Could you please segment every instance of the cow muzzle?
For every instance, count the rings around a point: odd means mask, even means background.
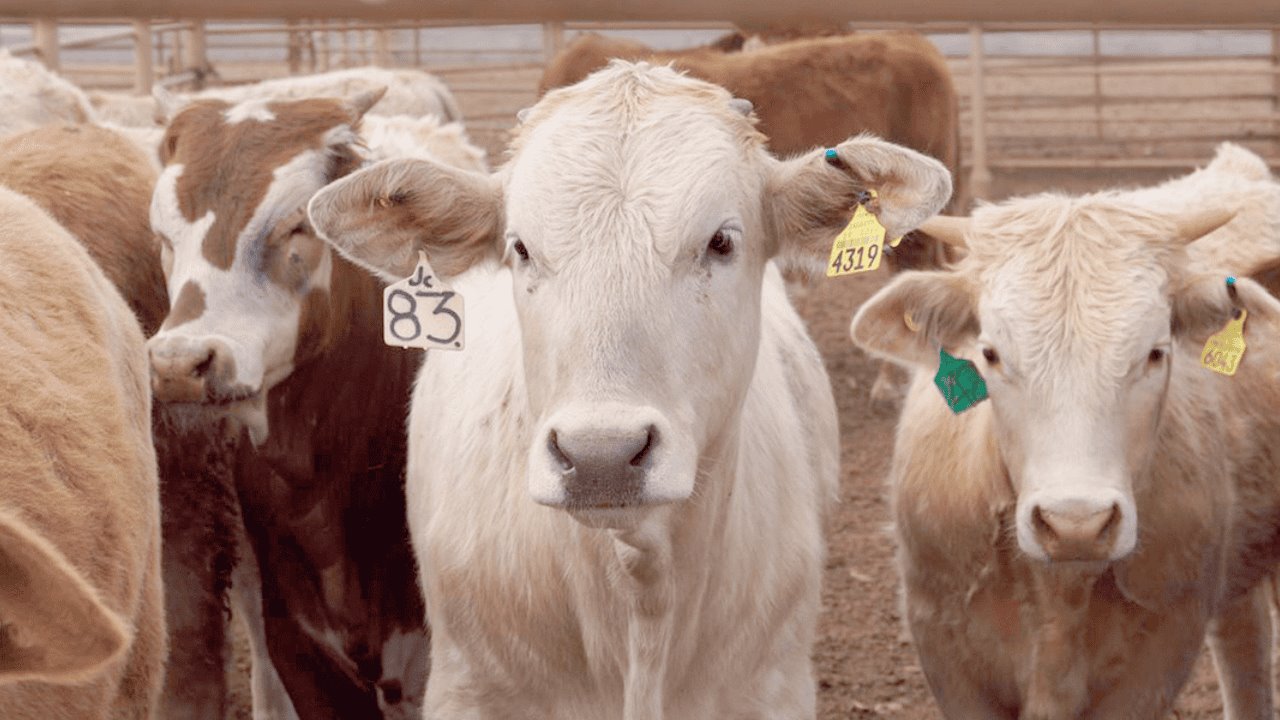
[[[1034,493],[1019,503],[1017,535],[1021,549],[1032,557],[1053,562],[1114,562],[1126,556],[1133,550],[1136,540],[1136,513],[1131,499],[1115,489],[1091,489],[1081,493],[1053,492]]]
[[[692,493],[695,470],[693,457],[664,416],[653,408],[604,404],[599,406],[572,409],[554,414],[537,434],[531,452],[529,483],[532,498],[541,504],[577,512],[604,512],[626,510],[687,499]]]
[[[169,337],[158,335],[148,342],[153,396],[157,401],[172,403],[182,402],[197,403],[230,402],[246,398],[253,393],[234,385],[236,370],[234,357],[229,347],[221,341],[209,338]]]

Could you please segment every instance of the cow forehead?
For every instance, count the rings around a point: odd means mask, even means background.
[[[515,228],[536,223],[542,242],[572,242],[587,234],[593,242],[606,244],[638,234],[652,237],[658,244],[677,242],[689,222],[701,223],[700,210],[706,208],[721,213],[745,200],[763,180],[757,162],[763,155],[763,144],[748,121],[729,107],[729,94],[702,87],[666,68],[649,69],[659,80],[634,70],[611,70],[616,81],[589,92],[575,92],[559,98],[552,93],[548,107],[537,106],[521,130],[507,173],[508,214]],[[674,252],[674,247],[658,247],[665,255]],[[723,218],[706,221],[718,224]]]
[[[357,139],[352,126],[357,118],[342,102],[333,98],[284,102],[248,101],[235,107],[221,102],[202,102],[179,113],[168,132],[175,140],[175,153],[167,161],[172,166],[182,166],[174,181],[173,198],[181,215],[189,224],[212,213],[215,219],[203,239],[204,257],[217,268],[228,269],[234,261],[237,242],[271,192],[300,204],[325,181],[330,165],[355,162],[353,144]],[[272,188],[288,181],[305,185],[295,192],[280,192]],[[279,208],[277,213],[286,214],[294,208]],[[299,160],[308,154],[315,157],[310,161]]]
[[[1054,386],[1065,380],[1091,376],[1095,385],[1126,376],[1136,355],[1145,354],[1151,343],[1162,341],[1168,333],[1170,264],[1174,261],[1173,228],[1167,221],[1109,198],[1063,198],[1044,196],[976,212],[970,240],[971,253],[960,267],[978,277],[983,330],[1034,381]]]

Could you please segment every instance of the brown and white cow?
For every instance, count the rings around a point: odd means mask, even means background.
[[[949,173],[936,159],[865,136],[839,144],[830,163],[818,151],[784,162],[769,155],[743,104],[715,86],[660,67],[618,62],[577,85],[549,93],[526,114],[507,164],[496,174],[466,172],[423,160],[384,160],[317,193],[309,209],[318,230],[340,250],[385,277],[406,277],[421,250],[467,299],[467,348],[429,359],[416,382],[410,421],[409,520],[434,636],[425,718],[609,719],[814,718],[816,693],[810,656],[820,599],[823,514],[836,489],[838,445],[834,402],[823,364],[785,292],[775,259],[790,258],[821,266],[862,189],[879,188],[882,221],[896,233],[909,230],[944,204],[950,192]]]
[[[161,567],[159,488],[149,423],[150,401],[144,338],[128,306],[76,240],[27,197],[0,186],[0,426],[0,660],[0,717],[16,719],[104,720],[156,718],[167,652]]]
[[[153,433],[161,481],[163,560],[167,624],[172,640],[160,717],[219,720],[227,713],[227,591],[236,559],[240,520],[231,471],[236,440],[229,429],[178,408],[156,403],[152,409]],[[156,174],[148,160],[120,134],[91,125],[47,126],[0,139],[0,182],[34,200],[83,245],[129,304],[147,337],[158,330],[169,308],[158,243],[149,225],[149,207]]]
[[[149,342],[156,399],[235,418],[247,427],[253,443],[243,448],[236,471],[241,506],[260,576],[265,649],[255,642],[255,706],[305,718],[412,717],[418,712],[427,667],[427,634],[407,534],[402,484],[409,385],[421,354],[384,346],[380,331],[382,284],[332,251],[312,234],[304,205],[319,188],[353,171],[362,161],[360,120],[379,95],[376,91],[345,100],[250,101],[237,105],[200,99],[177,111],[161,145],[165,165],[152,200],[152,227],[161,236],[172,307],[163,327]],[[289,695],[285,701],[271,693],[272,663]]]
[[[1280,424],[1280,303],[1246,276],[1280,260],[1280,188],[1237,148],[1225,148],[1207,169],[1158,189],[1071,197],[1045,194],[981,208],[961,228],[938,226],[929,231],[961,238],[969,253],[953,271],[903,274],[859,309],[851,328],[855,343],[916,370],[898,428],[891,480],[907,619],[929,683],[947,718],[1147,718],[1166,714],[1209,633],[1230,719],[1272,717],[1271,632],[1264,582],[1280,555],[1280,458],[1274,451]],[[977,364],[991,399],[956,416],[933,386],[941,349]],[[1246,352],[1233,378],[1200,367],[1205,338],[1223,328],[1236,310],[1246,311]]]

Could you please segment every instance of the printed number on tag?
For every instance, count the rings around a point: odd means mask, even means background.
[[[855,211],[848,224],[834,241],[827,271],[828,278],[875,270],[879,267],[882,257],[886,231],[875,216],[865,206],[860,204]]]
[[[384,291],[383,313],[384,319],[384,341],[386,345],[405,348],[414,347],[425,349],[458,350],[463,349],[464,299],[435,276],[424,254],[420,254],[419,261],[412,276],[388,286]]]
[[[1243,334],[1243,328],[1247,315],[1247,310],[1241,309],[1239,317],[1230,319],[1222,330],[1209,337],[1201,353],[1201,363],[1203,367],[1227,376],[1235,374],[1246,348],[1246,344]]]

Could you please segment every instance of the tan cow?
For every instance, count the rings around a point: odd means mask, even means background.
[[[56,720],[139,719],[154,717],[163,678],[166,644],[160,557],[160,525],[156,463],[150,432],[150,399],[143,336],[127,305],[76,240],[26,197],[0,187],[0,433],[0,679],[0,717]]]
[[[1272,718],[1270,623],[1263,580],[1276,564],[1280,514],[1280,459],[1273,450],[1280,428],[1280,303],[1247,277],[1228,285],[1226,276],[1264,270],[1280,259],[1280,188],[1237,148],[1225,148],[1207,169],[1159,189],[1073,197],[1044,195],[983,207],[960,230],[970,254],[952,271],[903,274],[862,307],[850,328],[858,345],[915,369],[899,426],[891,477],[907,618],[927,679],[947,718],[1155,718],[1166,714],[1209,633],[1222,681],[1228,718]],[[976,363],[991,399],[955,416],[933,386],[941,349]],[[1225,326],[1236,309],[1246,311],[1246,354],[1233,378],[1199,366],[1205,339]],[[928,230],[954,238],[956,228],[935,225]]]
[[[239,515],[231,467],[236,441],[221,427],[157,403],[153,410],[153,432],[161,478],[163,555],[167,623],[172,639],[161,717],[189,720],[221,720],[227,713],[227,594],[237,554]],[[0,140],[0,182],[32,199],[80,241],[132,308],[147,336],[157,331],[169,307],[158,243],[149,225],[149,205],[156,174],[147,160],[120,135],[93,125],[48,126]]]

